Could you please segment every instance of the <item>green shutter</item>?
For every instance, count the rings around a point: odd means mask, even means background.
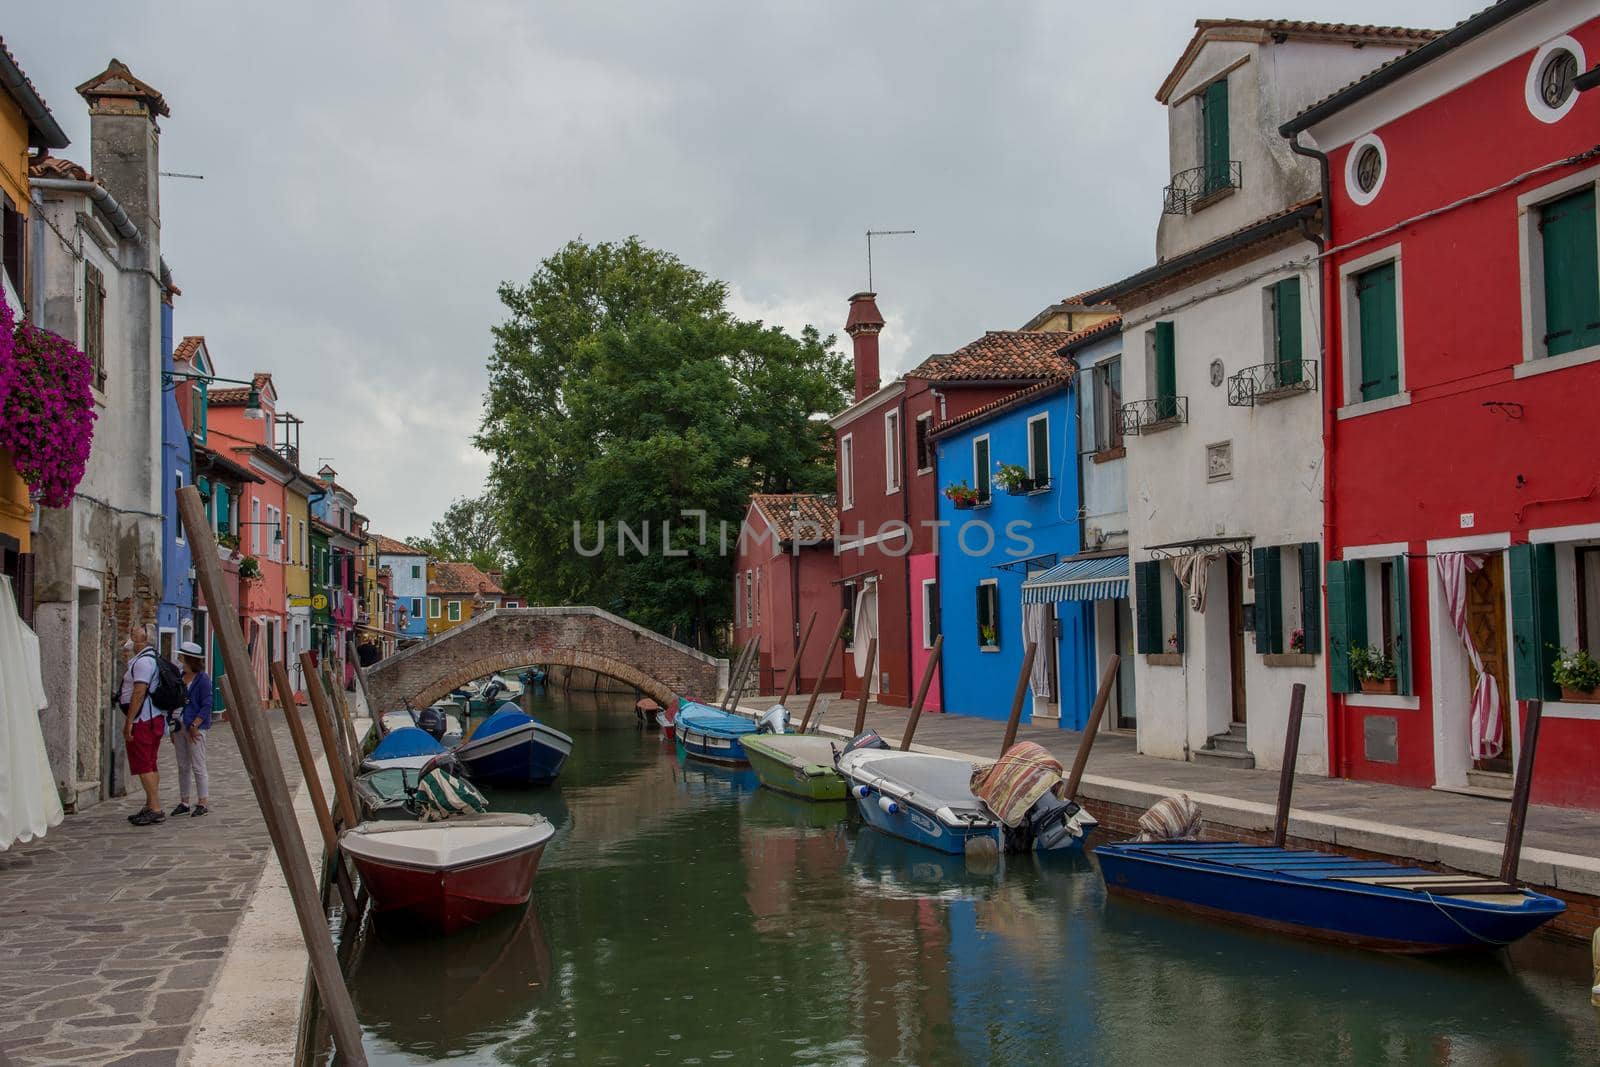
[[[985,439],[980,439],[974,442],[974,478],[973,487],[977,490],[979,501],[989,501],[991,494],[989,453],[989,441]]]
[[[1201,97],[1204,137],[1204,159],[1205,177],[1204,194],[1230,186],[1229,161],[1229,114],[1227,81],[1224,77],[1206,87]]]
[[[1299,384],[1302,377],[1302,357],[1300,280],[1296,277],[1282,280],[1273,287],[1273,300],[1278,384],[1283,385]]]
[[[1281,594],[1281,549],[1276,546],[1254,548],[1253,553],[1255,604],[1254,608],[1256,649],[1258,654],[1282,653],[1283,647],[1282,599]]]
[[[1409,569],[1407,556],[1403,553],[1392,557],[1391,608],[1393,631],[1393,647],[1392,652],[1396,669],[1396,692],[1400,695],[1409,695],[1413,693],[1412,680],[1413,655],[1410,634],[1409,594]]]
[[[1515,666],[1515,696],[1519,699],[1556,700],[1561,694],[1552,672],[1559,639],[1554,546],[1549,544],[1519,544],[1511,546],[1508,553],[1510,565],[1513,661]]]
[[[1398,395],[1399,354],[1395,264],[1390,262],[1357,275],[1355,287],[1359,314],[1360,372],[1360,394],[1363,401]]]
[[[1165,651],[1162,633],[1160,564],[1154,561],[1142,561],[1134,563],[1134,579],[1137,651],[1141,654],[1157,654]]]
[[[1360,560],[1339,561],[1329,560],[1326,567],[1327,589],[1328,647],[1331,690],[1336,693],[1357,692],[1358,686],[1350,664],[1350,648],[1366,644],[1366,608],[1364,567]]]
[[[1301,623],[1304,639],[1304,651],[1313,654],[1322,652],[1321,581],[1320,551],[1317,542],[1306,542],[1299,546],[1301,606]]]
[[[1154,324],[1154,374],[1157,405],[1156,418],[1168,419],[1176,416],[1175,330],[1173,321],[1159,321]]]
[[[1543,338],[1548,356],[1555,356],[1600,343],[1600,258],[1596,242],[1596,200],[1593,185],[1542,206],[1539,224],[1542,245],[1545,309],[1545,332]]]
[[[1036,487],[1044,486],[1050,479],[1049,430],[1047,417],[1030,423],[1030,440],[1032,464],[1033,468],[1031,474]]]

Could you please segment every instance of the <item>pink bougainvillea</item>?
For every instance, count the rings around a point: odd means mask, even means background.
[[[91,388],[92,368],[87,356],[64,339],[27,321],[13,325],[13,314],[0,297],[0,413],[0,448],[10,449],[16,469],[45,507],[66,507],[82,477],[92,444],[95,413]]]

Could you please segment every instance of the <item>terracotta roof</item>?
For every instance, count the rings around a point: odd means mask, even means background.
[[[0,67],[9,68],[4,82],[8,93],[23,111],[31,133],[38,133],[38,137],[29,137],[30,146],[42,146],[50,148],[65,148],[70,142],[55,119],[50,109],[1,37],[0,40]]]
[[[426,552],[413,546],[381,534],[369,534],[369,541],[375,543],[378,554],[383,555],[416,556],[427,556]]]
[[[758,494],[751,495],[751,501],[761,512],[772,526],[780,542],[794,542],[797,525],[806,541],[814,540],[818,543],[832,543],[837,523],[837,510],[835,502],[831,497],[815,494]]]
[[[1073,376],[1069,366],[1068,371],[997,399],[963,414],[935,424],[930,431],[930,436],[936,437],[956,428],[988,417],[1041,396],[1068,387]]]
[[[252,471],[216,451],[198,443],[193,443],[196,473],[220,472],[242,482],[263,483],[264,479]]]
[[[95,180],[83,166],[63,157],[48,156],[42,159],[30,159],[28,167],[29,177],[34,178],[42,178],[66,180],[89,181]]]
[[[1063,337],[1061,342],[1063,349],[1075,348],[1088,341],[1107,333],[1120,332],[1123,320],[1121,314],[1117,314],[1112,317],[1101,322],[1068,334]]]
[[[990,332],[950,354],[933,356],[906,375],[932,381],[1028,380],[1047,377],[1062,373],[1063,361],[1059,355],[1063,334],[1008,330]]]
[[[261,391],[272,383],[270,373],[258,372],[251,377],[254,386],[208,390],[208,404],[222,406],[247,403],[251,388]]]
[[[204,336],[191,335],[183,338],[175,348],[173,354],[175,360],[190,360],[204,343]]]
[[[76,87],[76,91],[87,100],[94,96],[122,97],[144,101],[154,115],[170,116],[163,94],[131,73],[130,68],[114,57],[104,71]]]
[[[1374,44],[1395,44],[1413,48],[1439,36],[1441,31],[1397,26],[1386,26],[1275,19],[1200,19],[1195,22],[1196,31],[1156,93],[1156,99],[1164,105],[1206,41],[1217,39],[1264,41],[1291,38],[1357,45]]]
[[[428,586],[429,594],[448,594],[453,593],[505,595],[502,588],[473,564],[465,562],[439,562],[434,565],[434,575]]]

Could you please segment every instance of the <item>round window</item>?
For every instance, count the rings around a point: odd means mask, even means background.
[[[1530,113],[1542,123],[1555,123],[1565,117],[1578,102],[1576,80],[1587,67],[1583,46],[1570,36],[1559,36],[1547,42],[1536,51],[1525,78],[1525,102]]]
[[[1355,205],[1364,206],[1373,202],[1379,194],[1385,182],[1388,166],[1387,152],[1382,140],[1374,133],[1369,133],[1357,139],[1351,146],[1344,162],[1343,173],[1345,191]]]
[[[1570,51],[1563,48],[1551,52],[1540,69],[1539,80],[1539,94],[1545,105],[1552,109],[1560,108],[1576,90],[1574,84],[1579,72],[1577,57]]]
[[[1369,144],[1361,149],[1356,159],[1356,185],[1360,192],[1370,194],[1375,190],[1381,176],[1383,160],[1380,150],[1374,145]]]

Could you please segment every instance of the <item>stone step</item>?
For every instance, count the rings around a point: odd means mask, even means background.
[[[1230,732],[1211,736],[1208,741],[1207,748],[1222,751],[1241,753],[1248,753],[1248,742],[1243,734],[1235,734]]]
[[[1253,769],[1255,765],[1254,755],[1250,753],[1208,747],[1197,750],[1193,750],[1191,754],[1193,762],[1210,765],[1231,767],[1235,769]]]
[[[1510,799],[1513,791],[1513,779],[1511,773],[1470,769],[1465,773],[1469,787],[1481,794],[1487,794]]]

